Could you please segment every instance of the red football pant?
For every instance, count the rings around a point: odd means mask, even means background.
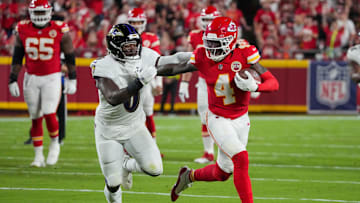
[[[234,184],[242,202],[243,203],[253,203],[253,198],[250,178],[248,172],[249,162],[248,157],[248,153],[247,151],[243,151],[233,156],[232,160],[233,160],[234,165]]]

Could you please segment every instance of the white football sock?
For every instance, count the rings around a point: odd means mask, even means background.
[[[205,136],[207,137],[202,137],[203,141],[204,149],[204,151],[210,154],[214,154],[214,142],[211,136]]]
[[[37,146],[39,147],[34,147],[35,154],[35,158],[42,158],[42,160],[44,156],[43,153],[43,146]]]
[[[51,138],[51,142],[58,142],[59,138],[59,136],[54,137],[56,138]]]
[[[128,159],[125,163],[124,161],[123,167],[130,172],[141,172],[141,173],[143,172],[141,168],[134,158],[130,158],[132,159]]]

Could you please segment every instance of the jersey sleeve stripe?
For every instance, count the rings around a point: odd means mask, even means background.
[[[260,60],[260,56],[258,52],[256,52],[256,53],[252,55],[247,58],[247,62],[250,64],[253,64],[259,61]]]
[[[158,40],[154,42],[153,42],[151,46],[151,47],[155,47],[160,45],[160,41]]]
[[[63,27],[61,30],[62,34],[63,33],[69,32],[69,27],[65,26],[67,27]]]
[[[191,64],[195,64],[195,56],[193,54],[190,58],[190,62]]]

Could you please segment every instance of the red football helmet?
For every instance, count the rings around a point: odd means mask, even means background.
[[[140,34],[144,31],[146,27],[147,19],[145,14],[142,8],[134,8],[128,12],[128,23],[134,27],[138,32]]]
[[[206,54],[208,58],[213,60],[217,62],[222,60],[235,48],[237,37],[237,27],[235,23],[228,17],[216,17],[207,27],[203,37],[204,46],[206,50]]]
[[[48,1],[46,0],[32,0],[30,3],[29,7],[28,11],[29,9],[30,18],[33,24],[34,24],[41,27],[45,26],[51,19],[52,8]]]
[[[201,26],[202,30],[206,30],[207,25],[215,18],[220,16],[220,14],[216,8],[217,7],[212,6],[208,6],[207,8],[202,9],[200,17]]]

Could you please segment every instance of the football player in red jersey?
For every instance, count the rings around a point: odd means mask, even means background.
[[[148,32],[144,32],[147,24],[147,19],[143,9],[139,8],[135,8],[130,10],[128,14],[128,23],[134,27],[138,32],[141,36],[142,42],[142,46],[152,49],[160,54],[160,42],[157,36],[153,33]],[[152,136],[155,141],[156,139],[156,130],[155,123],[153,117],[154,96],[162,94],[162,77],[158,76],[149,84],[144,87],[145,89],[143,96],[143,108],[145,112],[146,116],[146,125]]]
[[[205,116],[208,109],[207,89],[205,79],[200,71],[197,85],[197,107],[200,117],[202,125],[201,128],[201,132],[203,143],[204,148],[204,152],[203,156],[194,160],[197,163],[208,163],[214,160],[214,141],[210,136],[207,129],[206,124]],[[203,46],[203,40],[202,38],[208,24],[216,17],[221,16],[217,9],[213,6],[209,6],[206,8],[202,9],[200,17],[201,26],[201,30],[194,30],[190,32],[188,38],[189,46],[188,51],[192,51],[201,46]],[[186,73],[182,75],[181,80],[179,87],[179,96],[181,101],[185,103],[185,99],[189,98],[189,83],[192,77],[192,73]]]
[[[53,165],[57,163],[60,152],[60,146],[58,140],[58,133],[59,125],[56,116],[56,110],[60,100],[61,86],[61,69],[60,56],[61,50],[65,55],[65,62],[69,70],[68,77],[64,91],[64,93],[73,94],[76,92],[76,82],[75,59],[74,51],[71,39],[68,33],[69,29],[66,23],[59,21],[51,21],[52,8],[47,0],[32,0],[29,7],[30,20],[23,20],[18,23],[16,29],[16,38],[9,80],[9,90],[12,96],[17,97],[21,96],[17,81],[18,75],[22,67],[23,58],[25,55],[25,66],[26,70],[24,78],[23,87],[24,99],[27,103],[29,115],[32,120],[31,135],[35,152],[35,157],[31,165],[37,167],[45,167],[45,161],[43,151],[43,136],[42,121],[44,117],[51,139],[46,164]]]
[[[176,201],[182,191],[189,187],[194,181],[225,181],[234,173],[234,184],[240,198],[243,203],[252,203],[253,199],[250,178],[248,172],[249,163],[248,156],[246,149],[250,127],[250,121],[248,115],[248,108],[250,97],[250,92],[270,92],[278,90],[279,84],[276,78],[265,68],[259,64],[260,56],[256,47],[251,45],[246,44],[236,47],[237,31],[237,26],[229,17],[217,17],[208,26],[203,36],[204,47],[200,47],[195,50],[186,65],[178,63],[176,59],[187,56],[183,53],[178,53],[172,56],[164,57],[160,58],[157,63],[158,71],[158,75],[170,75],[199,70],[207,83],[209,110],[206,116],[206,123],[210,134],[219,148],[216,164],[212,164],[199,169],[191,169],[185,166],[180,169],[177,181],[173,187],[171,193],[171,200]],[[238,73],[241,69],[246,69],[251,68],[257,71],[262,79],[262,83],[258,84],[249,72],[245,71],[248,78],[243,80]],[[166,61],[175,61],[172,65],[160,66]]]

